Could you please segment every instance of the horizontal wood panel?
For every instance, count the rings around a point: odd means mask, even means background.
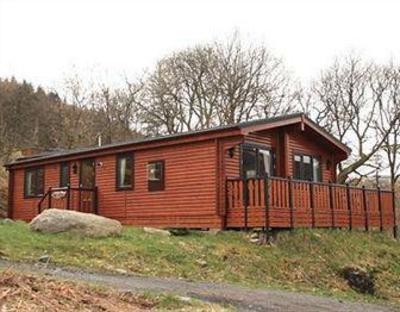
[[[126,224],[162,226],[174,226],[195,225],[203,227],[221,227],[221,220],[216,211],[217,198],[216,193],[216,146],[213,140],[185,144],[161,147],[156,149],[142,149],[134,152],[134,186],[133,190],[116,191],[116,154],[96,157],[96,185],[98,189],[98,213],[107,217],[115,218]],[[30,221],[37,213],[38,198],[30,199],[23,199],[24,169],[16,169],[15,174],[14,211],[14,218]],[[148,192],[147,163],[155,160],[165,160],[165,187],[164,191]],[[45,165],[45,189],[52,187],[59,187],[60,163]],[[79,187],[79,174],[80,160],[70,160],[70,182],[72,187]],[[51,201],[54,208],[66,208],[66,200]],[[74,207],[78,207],[79,198],[72,194],[71,201]],[[74,173],[72,169],[74,164],[77,169]]]

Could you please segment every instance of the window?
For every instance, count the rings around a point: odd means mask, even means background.
[[[248,178],[252,178],[268,176],[274,175],[274,156],[272,151],[267,149],[251,145],[243,145],[242,150],[242,175]]]
[[[257,160],[256,162],[257,156],[257,149],[255,148],[244,148],[243,151],[242,155],[243,167],[243,173],[244,177],[248,178],[252,178],[256,177],[257,173]]]
[[[273,171],[272,152],[269,150],[267,150],[260,149],[259,148],[257,157],[258,161],[258,172],[259,176],[264,176],[266,175],[271,176]]]
[[[319,158],[306,155],[294,155],[294,177],[295,179],[311,181],[317,182],[321,181],[321,170]]]
[[[24,189],[24,193],[25,197],[38,197],[43,195],[44,193],[44,169],[42,167],[38,168],[26,169],[25,174]]]
[[[313,158],[313,175],[314,181],[322,181],[321,176],[321,171],[320,162],[318,158]]]
[[[151,191],[157,191],[164,190],[164,161],[152,161],[154,162],[149,162],[147,167],[148,175],[148,190]]]
[[[67,187],[70,183],[70,175],[69,171],[70,169],[69,164],[65,162],[60,164],[60,187]]]
[[[116,173],[117,189],[132,189],[133,187],[134,173],[134,166],[133,155],[131,154],[121,154],[117,156],[117,171]]]

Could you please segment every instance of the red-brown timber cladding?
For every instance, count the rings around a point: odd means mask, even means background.
[[[270,189],[270,221],[272,227],[290,227],[290,219],[289,182],[292,190],[294,226],[349,226],[350,220],[353,227],[365,226],[366,217],[363,202],[367,201],[368,221],[371,227],[379,225],[382,218],[382,227],[393,226],[393,213],[386,209],[392,200],[391,193],[381,192],[382,216],[378,210],[378,197],[375,190],[366,190],[364,196],[361,190],[352,189],[350,201],[352,208],[351,219],[349,215],[346,186],[333,186],[332,203],[327,182],[336,180],[337,147],[320,137],[306,125],[296,124],[249,133],[244,136],[240,131],[210,134],[160,143],[140,144],[133,146],[118,147],[76,155],[69,155],[62,158],[37,162],[45,168],[45,189],[59,186],[60,161],[68,161],[70,165],[70,187],[79,187],[79,163],[83,158],[94,158],[96,163],[96,185],[98,189],[98,214],[117,219],[126,224],[165,227],[216,228],[227,227],[243,227],[243,182],[239,180],[241,163],[240,143],[252,143],[272,149],[276,155],[276,173],[280,178],[271,178]],[[29,221],[37,214],[39,198],[24,199],[24,168],[35,164],[12,167],[10,174],[13,191],[10,199],[14,218]],[[293,156],[295,152],[320,157],[323,183],[311,185],[307,182],[282,179],[293,175]],[[264,226],[265,214],[264,181],[252,179],[249,183],[249,226]],[[134,156],[134,189],[121,191],[116,189],[116,158],[119,152],[131,152]],[[153,192],[148,192],[147,169],[148,161],[165,160],[165,190]],[[74,196],[72,206],[77,207],[78,198]],[[73,164],[78,168],[78,173],[72,170]]]
[[[119,220],[125,224],[161,226],[196,227],[221,227],[221,219],[216,211],[216,176],[217,165],[215,155],[217,154],[215,140],[209,140],[200,142],[133,151],[134,157],[134,169],[135,181],[133,190],[116,190],[115,174],[116,170],[116,154],[105,155],[96,158],[96,185],[98,189],[98,214]],[[29,221],[37,214],[37,206],[39,198],[24,199],[24,169],[16,169],[13,196],[14,218]],[[156,160],[165,160],[165,191],[148,192],[147,186],[147,163]],[[45,189],[59,186],[59,177],[60,163],[44,165],[45,173]],[[79,187],[79,170],[74,174],[71,168],[70,181],[72,187]],[[79,169],[79,161],[71,161],[70,164],[76,163]]]

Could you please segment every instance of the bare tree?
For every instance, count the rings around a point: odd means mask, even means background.
[[[295,101],[295,94],[292,89],[292,83],[284,66],[281,59],[277,58],[271,54],[265,46],[254,46],[250,45],[246,46],[240,39],[238,35],[234,34],[232,38],[226,43],[215,42],[214,47],[218,59],[215,65],[211,69],[214,76],[214,88],[219,91],[218,102],[218,118],[220,124],[230,124],[256,118],[268,117],[276,115],[283,114],[295,109],[294,105]]]
[[[374,98],[378,106],[378,117],[375,123],[375,127],[378,140],[383,140],[382,149],[382,155],[389,171],[390,177],[390,184],[393,189],[400,176],[400,163],[399,159],[400,149],[400,143],[398,137],[400,133],[400,120],[395,118],[400,115],[400,104],[399,100],[400,96],[400,67],[394,65],[392,61],[387,65],[377,68],[375,77],[371,81],[371,87],[373,91]]]
[[[93,83],[86,84],[78,74],[74,73],[64,81],[64,88],[63,93],[65,98],[66,106],[63,107],[64,121],[63,127],[68,130],[65,134],[65,142],[63,145],[68,148],[72,148],[84,144],[89,145],[93,144],[96,136],[93,132],[93,127],[95,123],[89,112],[93,107]]]
[[[334,65],[322,73],[321,79],[314,84],[312,90],[316,97],[316,101],[314,113],[318,122],[331,132],[337,135],[340,140],[345,142],[353,148],[353,155],[339,167],[338,183],[344,183],[352,174],[361,177],[369,175],[375,172],[377,168],[372,159],[380,150],[399,120],[398,112],[390,116],[385,125],[380,127],[381,131],[379,138],[376,132],[376,126],[379,122],[379,114],[381,110],[380,100],[384,99],[376,91],[374,82],[379,74],[379,67],[373,64],[365,62],[354,55],[335,61]]]
[[[136,110],[135,102],[132,99],[134,98],[126,90],[118,89],[112,89],[104,84],[103,84],[93,91],[93,97],[94,109],[98,118],[95,129],[98,129],[98,135],[101,135],[104,143],[111,143],[128,139],[138,135],[133,129],[133,121],[135,120]]]
[[[165,133],[175,133],[187,130],[205,129],[215,125],[236,123],[254,118],[268,117],[294,110],[296,96],[291,87],[291,82],[281,60],[275,57],[263,46],[256,47],[244,45],[236,34],[232,39],[225,43],[218,42],[199,46],[175,53],[161,60],[153,71],[143,79],[144,90],[138,103],[140,118],[152,134]]]

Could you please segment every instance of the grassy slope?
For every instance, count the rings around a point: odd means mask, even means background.
[[[62,265],[69,265],[114,271],[121,269],[137,274],[183,278],[191,280],[204,280],[222,282],[229,282],[258,287],[275,287],[365,300],[386,299],[400,305],[400,243],[385,235],[377,233],[369,234],[358,232],[350,233],[338,230],[299,230],[279,234],[277,245],[272,247],[258,246],[249,243],[243,233],[227,232],[213,236],[197,233],[179,237],[161,237],[145,233],[139,228],[125,228],[122,238],[93,239],[64,234],[54,235],[31,233],[26,225],[22,223],[11,224],[0,225],[0,255],[15,260],[36,260],[44,254],[51,255],[53,262]],[[374,296],[361,295],[350,289],[338,272],[345,265],[357,265],[375,272],[378,294]],[[199,260],[206,260],[206,265]]]

